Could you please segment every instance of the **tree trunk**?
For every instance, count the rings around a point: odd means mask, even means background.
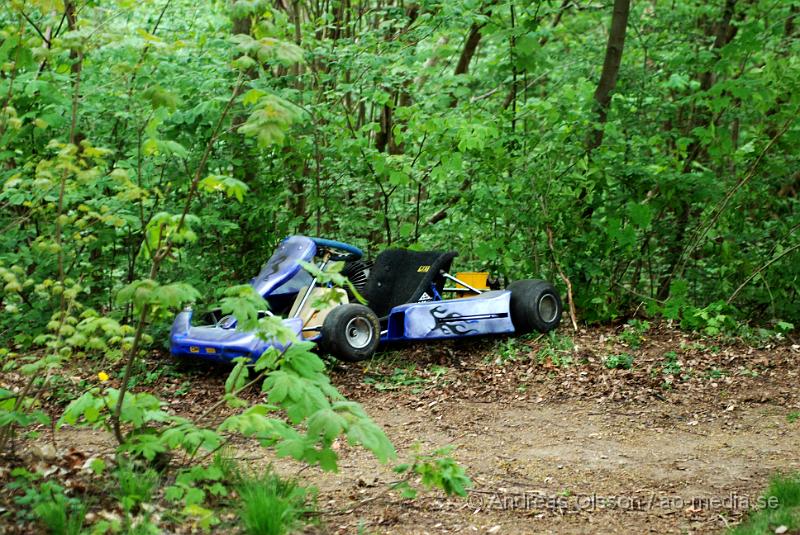
[[[68,30],[73,32],[77,27],[77,9],[75,0],[66,0],[64,3],[65,16]],[[69,56],[72,63],[71,68],[71,72],[75,74],[79,73],[82,67],[83,56],[79,54],[78,50],[72,49],[71,48]]]
[[[484,26],[474,23],[471,27],[454,72],[454,75],[459,75],[468,73],[470,63],[476,51],[481,38],[480,30]]]
[[[477,50],[478,45],[482,37],[481,30],[486,24],[474,22],[471,26],[454,71],[454,75],[458,76],[468,73],[470,64]],[[492,6],[497,3],[497,0],[492,0],[482,9],[481,13],[486,15]],[[458,100],[454,95],[451,95],[450,107],[456,107]]]
[[[791,38],[795,31],[795,20],[800,9],[796,4],[790,5],[790,13],[785,22],[784,27],[784,33],[786,37]]]
[[[587,137],[586,145],[587,151],[592,151],[601,145],[604,133],[603,127],[607,120],[608,111],[613,91],[616,85],[622,57],[630,7],[630,0],[615,0],[605,58],[600,79],[594,95],[597,124]]]
[[[245,17],[233,19],[232,35],[243,34],[250,35],[251,31],[252,22],[252,18],[249,16],[245,16]]]

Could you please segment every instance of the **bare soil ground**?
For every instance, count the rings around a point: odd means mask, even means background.
[[[453,456],[465,466],[475,485],[466,499],[450,498],[431,491],[409,501],[386,489],[398,476],[365,451],[338,443],[341,471],[334,475],[268,456],[257,445],[244,441],[232,445],[231,454],[253,468],[273,462],[279,472],[318,487],[324,533],[628,533],[635,532],[678,533],[716,532],[739,521],[749,507],[754,507],[771,474],[800,470],[800,347],[791,341],[759,348],[703,340],[663,327],[646,332],[640,348],[626,347],[611,327],[568,333],[575,347],[541,338],[524,341],[501,339],[400,347],[365,365],[336,365],[331,380],[347,396],[363,404],[369,414],[385,428],[403,462],[418,444],[426,453],[445,446],[454,446]],[[148,388],[169,401],[177,413],[198,415],[224,390],[225,369],[198,367],[183,375],[169,374]],[[65,429],[56,434],[57,450],[72,448],[95,454],[107,451],[111,442],[99,433]],[[606,356],[623,353],[635,357],[631,370],[609,369],[602,364]]]
[[[578,334],[569,356],[573,364],[555,367],[550,357],[539,363],[543,340],[524,343],[512,360],[502,361],[502,341],[421,347],[401,355],[403,363],[387,360],[364,371],[351,367],[334,370],[333,380],[382,424],[402,455],[418,443],[427,451],[446,445],[455,446],[454,457],[466,466],[475,485],[467,500],[448,499],[432,494],[408,503],[384,492],[385,483],[396,479],[389,470],[380,469],[366,453],[342,448],[341,475],[305,474],[320,487],[323,508],[353,510],[350,514],[327,518],[331,532],[350,533],[361,527],[383,533],[548,533],[715,532],[739,520],[748,507],[754,506],[771,473],[800,470],[800,423],[790,416],[800,408],[800,347],[791,345],[758,349],[741,346],[716,346],[667,329],[649,335],[637,351],[620,345],[612,331],[602,329]],[[364,376],[399,376],[393,370],[406,362],[416,362],[419,377],[434,375],[429,382],[405,386],[379,382],[365,385]],[[633,370],[609,370],[601,364],[606,355],[626,352],[635,357]],[[674,350],[684,378],[664,375],[664,354]],[[672,388],[664,388],[665,378],[673,380]]]

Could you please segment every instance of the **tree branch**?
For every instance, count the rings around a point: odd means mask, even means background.
[[[30,25],[31,25],[47,46],[49,49],[50,45],[50,41],[37,25],[34,23],[24,11],[20,10],[20,13]]]

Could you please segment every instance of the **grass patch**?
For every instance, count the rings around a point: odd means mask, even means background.
[[[34,509],[34,514],[47,529],[48,533],[55,535],[81,535],[87,507],[83,504],[77,504],[71,503],[62,496],[53,496],[53,500],[40,503]]]
[[[150,502],[159,483],[160,476],[155,470],[138,467],[129,463],[121,463],[116,472],[118,485],[114,491],[114,495],[119,501],[125,511],[134,514],[138,511],[140,504]]]
[[[282,535],[292,532],[303,524],[303,519],[313,508],[308,505],[309,491],[292,480],[284,480],[269,469],[262,474],[256,476],[240,474],[238,482],[235,487],[239,498],[238,512],[244,531],[250,535]]]
[[[759,501],[760,509],[748,515],[747,519],[741,524],[728,530],[728,535],[762,535],[778,533],[796,533],[800,528],[800,472],[792,475],[780,475],[773,477],[765,494]]]

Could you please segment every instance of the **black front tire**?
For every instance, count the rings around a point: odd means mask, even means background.
[[[507,288],[511,293],[511,319],[517,333],[524,334],[537,330],[543,333],[551,331],[559,325],[563,310],[561,298],[553,285],[548,282],[540,280],[522,280],[511,283]]]
[[[351,303],[338,306],[331,311],[325,319],[322,328],[322,343],[324,348],[338,359],[349,362],[357,362],[371,358],[377,349],[380,341],[380,326],[379,319],[373,311],[364,305]]]

